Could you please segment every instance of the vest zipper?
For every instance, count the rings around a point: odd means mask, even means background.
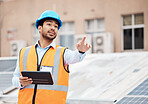
[[[43,58],[48,50],[52,47],[50,46],[46,51],[42,57],[42,58],[39,65],[38,64],[38,59],[37,48],[35,48],[37,57],[37,71],[40,71],[41,61],[42,63]],[[33,97],[32,102],[32,104],[35,104],[35,100],[37,89],[37,84],[35,84]]]

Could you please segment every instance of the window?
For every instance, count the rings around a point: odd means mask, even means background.
[[[40,39],[40,35],[38,30],[36,28],[34,24],[32,25],[33,37],[33,43],[34,45],[37,41],[38,40]]]
[[[123,25],[122,27],[123,31],[123,49],[126,50],[131,50],[140,49],[144,49],[144,18],[143,13],[139,13],[141,14],[126,15],[122,17],[123,19],[122,23],[123,22],[122,26]]]
[[[74,22],[64,22],[62,27],[61,28],[59,32],[59,37],[60,35],[59,39],[60,37],[59,42],[61,46],[68,47],[70,49],[74,49],[74,32],[75,34],[74,29]]]
[[[91,20],[86,20],[86,33],[89,34],[96,33],[100,33],[105,32],[105,30],[104,19],[93,19]]]

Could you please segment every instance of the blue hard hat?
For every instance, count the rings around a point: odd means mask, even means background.
[[[61,28],[62,24],[62,22],[59,15],[55,12],[50,10],[47,10],[43,12],[36,21],[35,24],[35,25],[38,30],[39,23],[41,20],[46,18],[49,19],[47,18],[52,19],[58,20],[57,21],[59,25],[58,28],[58,30]]]

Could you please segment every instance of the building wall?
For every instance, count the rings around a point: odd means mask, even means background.
[[[147,0],[12,0],[10,1],[6,1],[1,3],[1,39],[2,37],[1,44],[1,56],[10,56],[10,39],[7,39],[8,30],[12,28],[16,28],[17,34],[17,36],[13,39],[16,40],[25,40],[27,41],[27,45],[31,45],[32,43],[33,38],[32,33],[32,25],[42,12],[46,10],[53,10],[57,11],[63,21],[74,21],[75,23],[75,33],[78,34],[83,34],[86,32],[85,27],[85,20],[87,19],[104,18],[105,22],[105,28],[106,32],[111,32],[114,36],[114,51],[117,52],[122,52],[122,24],[121,20],[122,15],[140,13],[144,13],[144,21],[145,25],[144,30],[144,50],[148,51],[148,44],[147,42],[148,38],[147,34],[148,34],[146,30],[148,30],[148,10],[147,6],[148,2]]]

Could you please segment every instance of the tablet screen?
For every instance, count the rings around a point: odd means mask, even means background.
[[[42,84],[49,85],[53,85],[53,80],[50,72],[40,71],[23,71],[21,72],[23,77],[25,77],[32,78],[33,82],[32,84]]]

